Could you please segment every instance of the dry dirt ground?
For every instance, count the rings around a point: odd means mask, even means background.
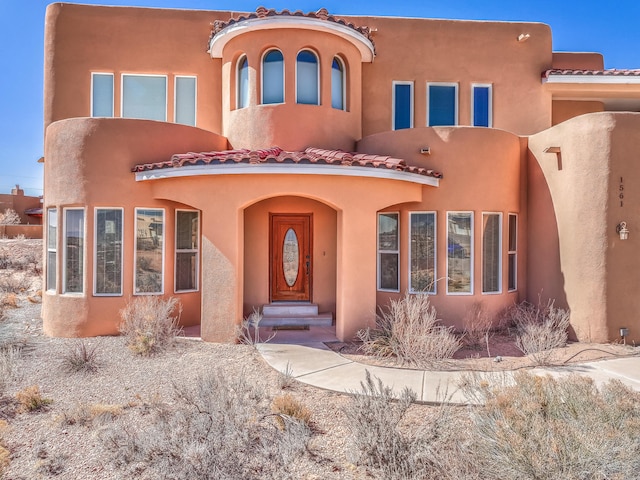
[[[6,306],[4,319],[0,321],[0,339],[22,345],[22,352],[15,362],[15,376],[9,380],[3,396],[0,389],[0,418],[8,423],[3,442],[10,453],[10,462],[1,478],[9,480],[26,480],[50,478],[74,480],[139,478],[114,462],[114,456],[105,446],[105,432],[115,429],[143,430],[154,417],[149,413],[158,405],[176,409],[174,386],[195,386],[208,374],[215,370],[231,378],[239,378],[264,390],[264,409],[268,412],[271,399],[288,392],[311,412],[311,435],[308,447],[310,454],[299,457],[290,468],[289,477],[299,479],[352,479],[381,478],[374,469],[353,464],[350,452],[350,431],[344,409],[352,400],[351,396],[313,388],[288,379],[268,366],[252,346],[205,343],[191,339],[180,338],[165,352],[149,358],[136,356],[128,350],[122,337],[103,337],[84,340],[86,346],[95,350],[98,369],[92,373],[70,373],[64,366],[65,359],[79,344],[80,340],[45,337],[41,331],[38,274],[42,268],[36,264],[30,266],[0,265],[0,278],[32,272],[32,283],[24,282],[15,297],[16,307]],[[0,245],[0,262],[7,254],[31,259],[41,254],[41,241],[2,241]],[[16,399],[17,393],[33,385],[38,386],[43,397],[51,401],[41,409],[21,414]],[[504,365],[522,366],[527,360],[510,356],[506,345],[500,346],[496,337],[490,349],[491,355],[504,355]],[[496,364],[490,359],[474,358],[452,362],[458,368],[478,367],[482,361],[485,369],[493,369]],[[409,414],[408,422],[429,416],[435,407],[414,404]],[[114,413],[83,422],[77,412],[93,408]],[[347,345],[342,345],[348,355],[365,362],[374,362],[372,358],[364,358]],[[628,353],[623,347],[597,346],[598,350],[611,350],[611,354]],[[567,359],[581,348],[570,346],[562,356]],[[158,478],[146,475],[143,468],[137,472],[140,478]],[[483,350],[473,350],[471,357],[482,357]],[[577,360],[589,358],[592,353],[584,352]]]

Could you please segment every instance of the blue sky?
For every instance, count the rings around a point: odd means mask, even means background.
[[[80,3],[216,10],[253,11],[261,4],[268,8],[313,11],[325,6],[332,14],[407,16],[431,18],[520,21],[534,21],[550,24],[553,35],[553,46],[555,51],[596,51],[604,54],[606,68],[640,68],[640,0],[538,0],[525,2],[520,0],[438,0],[352,0],[348,1],[326,0],[310,1],[306,0],[263,2],[239,0],[86,0]],[[8,192],[17,182],[25,189],[27,194],[38,195],[42,193],[42,165],[35,162],[43,155],[42,96],[44,14],[48,0],[0,0],[0,59],[3,75],[0,75],[0,193]]]

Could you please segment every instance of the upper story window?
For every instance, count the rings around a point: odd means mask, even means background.
[[[196,77],[190,76],[175,76],[175,106],[174,110],[175,114],[175,123],[178,123],[192,126],[196,126]]]
[[[114,75],[111,73],[92,73],[91,80],[92,97],[91,98],[91,117],[114,117],[114,109],[113,105],[114,101]]]
[[[393,107],[392,118],[392,129],[396,130],[408,128],[413,128],[413,82],[403,81],[394,81],[393,86],[392,103]]]
[[[271,50],[263,57],[262,68],[262,104],[271,104],[284,103],[284,61],[283,54],[278,50]]]
[[[346,110],[345,91],[346,93],[345,70],[344,64],[339,57],[334,57],[332,62],[331,79],[331,93],[332,107],[336,109]]]
[[[133,118],[163,121],[167,121],[167,77],[159,75],[144,75],[122,74],[122,117],[127,118]]]
[[[237,109],[249,107],[249,68],[248,61],[246,56],[241,56],[238,62],[237,71]]]
[[[479,127],[492,127],[492,84],[472,84],[472,125]]]
[[[453,126],[458,124],[458,83],[427,83],[427,126]]]
[[[300,104],[319,105],[319,77],[318,58],[311,50],[303,50],[298,53],[296,60],[296,103]]]

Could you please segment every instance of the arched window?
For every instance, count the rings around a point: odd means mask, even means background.
[[[237,79],[237,107],[238,109],[247,107],[249,104],[249,74],[248,61],[246,56],[242,56],[238,62]]]
[[[303,104],[319,105],[319,77],[318,60],[315,54],[308,50],[302,50],[297,56],[296,66],[297,84],[296,90],[297,94],[296,99],[296,103]]]
[[[345,110],[345,69],[342,60],[338,57],[334,57],[332,64],[331,79],[332,107],[336,109]]]
[[[284,103],[284,61],[282,53],[277,50],[271,50],[263,57],[262,72],[262,104],[271,104]]]

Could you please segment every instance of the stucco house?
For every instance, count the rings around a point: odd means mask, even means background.
[[[45,332],[56,337],[116,334],[120,311],[133,295],[176,296],[183,306],[183,325],[200,325],[203,340],[226,341],[233,336],[234,326],[255,307],[264,307],[269,322],[334,324],[337,338],[348,339],[371,322],[376,308],[406,292],[429,295],[444,323],[462,328],[468,311],[479,306],[494,317],[514,302],[555,299],[557,305],[571,309],[572,332],[578,339],[602,342],[619,338],[621,328],[628,329],[627,341],[640,341],[640,198],[635,187],[640,183],[640,70],[603,70],[603,56],[593,53],[553,53],[551,29],[545,24],[330,15],[325,9],[309,13],[259,9],[252,13],[92,6],[56,3],[47,8],[45,43],[45,287],[43,314]]]

